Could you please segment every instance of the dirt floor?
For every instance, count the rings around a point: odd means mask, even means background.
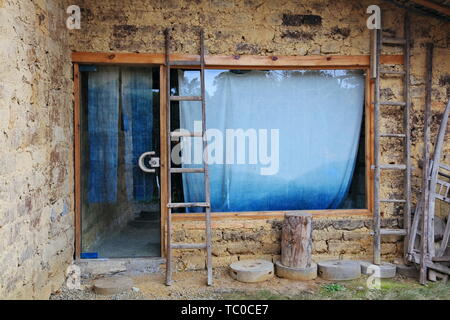
[[[241,283],[232,279],[226,269],[216,269],[214,276],[214,286],[206,287],[206,273],[202,271],[179,272],[174,274],[174,283],[171,287],[164,286],[164,273],[146,274],[139,274],[130,276],[134,281],[133,289],[119,294],[108,296],[96,295],[92,290],[92,280],[84,280],[82,284],[83,290],[70,290],[64,287],[50,298],[54,300],[89,300],[150,299],[183,299],[187,300],[204,299],[260,299],[264,300],[279,299],[312,300],[334,299],[355,300],[368,299],[409,300],[450,300],[450,284],[445,284],[441,282],[430,283],[426,286],[421,286],[416,280],[399,277],[387,280],[381,280],[381,290],[369,290],[366,285],[367,277],[362,277],[357,280],[350,281],[332,282],[319,279],[304,282],[288,280],[275,277],[269,281],[252,284]]]

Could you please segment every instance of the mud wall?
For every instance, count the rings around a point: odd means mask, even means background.
[[[299,55],[356,55],[369,53],[369,32],[366,26],[366,8],[372,4],[378,4],[382,9],[385,34],[402,38],[404,10],[384,1],[330,1],[316,0],[308,1],[282,0],[274,1],[252,0],[200,0],[132,1],[128,0],[110,1],[74,0],[82,9],[82,29],[70,32],[70,46],[73,51],[162,53],[164,46],[163,30],[169,26],[172,30],[174,52],[198,54],[198,30],[203,27],[206,36],[205,43],[208,54]],[[413,190],[415,197],[420,190],[421,172],[419,161],[422,157],[425,60],[425,44],[433,41],[435,48],[432,101],[433,116],[432,129],[434,139],[443,109],[450,93],[450,23],[428,16],[412,13],[412,36],[414,41],[412,51],[412,118]],[[217,220],[214,231],[214,260],[216,265],[225,265],[234,260],[246,257],[265,256],[275,258],[279,253],[280,219],[246,220]],[[371,218],[366,216],[354,217],[350,220],[322,216],[315,218],[314,243],[314,252],[317,259],[328,257],[370,257],[373,249],[369,233]],[[203,222],[175,222],[175,240],[182,242],[201,241]],[[388,173],[382,176],[381,197],[401,198],[403,191],[402,174]],[[399,139],[385,139],[382,144],[382,163],[400,163],[403,150]],[[402,204],[383,204],[381,210],[385,226],[402,226]],[[382,82],[383,100],[402,101],[402,81],[397,78],[388,78]],[[400,132],[401,114],[396,108],[384,111],[380,132]],[[382,247],[383,258],[390,260],[402,254],[402,240],[396,237],[384,237]],[[201,252],[184,252],[179,255],[179,268],[196,268],[205,265]],[[401,48],[387,48],[386,53],[402,53]],[[448,153],[450,145],[444,147],[444,153]]]
[[[74,237],[73,222],[73,197],[72,78],[70,55],[65,28],[65,11],[60,2],[47,0],[38,1],[0,0],[0,182],[0,299],[45,299],[64,282],[66,267],[72,262]]]

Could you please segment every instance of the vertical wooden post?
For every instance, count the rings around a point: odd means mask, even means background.
[[[405,176],[404,192],[406,201],[404,209],[404,217],[403,222],[406,233],[404,241],[404,259],[406,264],[408,262],[406,248],[408,248],[409,239],[411,231],[411,158],[410,151],[411,140],[410,117],[411,100],[410,95],[410,49],[411,43],[410,20],[409,12],[405,11],[404,28],[405,43],[404,50],[404,68],[405,72],[404,83],[404,98],[406,103],[404,113],[405,142],[404,155],[406,167]]]
[[[74,196],[75,222],[74,220],[75,230],[75,259],[79,259],[81,252],[81,173],[80,169],[81,169],[80,123],[80,79],[79,64],[75,63],[73,67],[73,85],[74,107],[73,114],[74,136],[74,179],[75,185]]]
[[[161,254],[164,258],[166,255],[166,244],[167,238],[166,227],[166,223],[168,208],[167,206],[168,200],[167,196],[168,192],[167,187],[168,175],[167,164],[168,160],[167,143],[167,125],[166,121],[167,111],[167,105],[166,73],[166,69],[164,65],[160,65],[160,70],[160,155],[161,163],[160,167],[161,183],[160,203],[161,221]]]
[[[381,29],[378,29],[373,32],[376,32],[376,39],[377,43],[375,55],[376,55],[376,76],[375,83],[374,106],[374,165],[375,169],[374,178],[374,198],[373,221],[373,231],[374,235],[373,240],[373,258],[374,264],[379,265],[381,264],[381,236],[380,231],[381,227],[380,206],[379,196],[380,190],[380,149],[379,145],[380,141],[379,125],[380,109],[380,78],[379,73],[381,42]]]
[[[281,251],[281,262],[283,266],[294,268],[308,268],[311,266],[312,258],[312,218],[311,214],[305,213],[294,212],[292,213],[286,213],[282,228]]]
[[[426,66],[427,70],[426,77],[426,92],[424,116],[424,129],[423,174],[422,189],[424,201],[423,207],[422,222],[421,250],[420,273],[420,283],[425,284],[427,280],[427,264],[429,260],[429,239],[431,235],[430,232],[430,227],[429,194],[429,147],[430,137],[429,128],[430,124],[431,104],[432,76],[432,66],[433,44],[428,42],[427,47]],[[433,236],[433,242],[434,240],[434,234]]]

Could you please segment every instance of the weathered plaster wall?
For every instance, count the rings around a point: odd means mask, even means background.
[[[172,27],[173,52],[198,54],[198,29],[204,28],[206,37],[205,42],[209,54],[301,55],[348,54],[369,54],[369,33],[366,27],[366,8],[371,4],[380,4],[384,15],[383,22],[386,33],[392,36],[402,37],[404,10],[383,1],[371,1],[281,0],[275,1],[253,0],[116,0],[112,1],[74,0],[70,2],[82,7],[82,29],[70,33],[71,48],[76,51],[131,52],[163,53],[163,29]],[[412,13],[412,24],[414,43],[412,51],[412,94],[413,100],[412,115],[413,187],[414,195],[419,191],[421,174],[418,162],[422,155],[425,60],[425,42],[435,43],[435,57],[433,85],[433,139],[436,133],[441,114],[450,91],[450,22]],[[249,256],[263,255],[273,257],[279,254],[279,220],[226,220],[216,222],[214,232],[214,263],[223,265],[233,260]],[[347,256],[371,257],[372,246],[369,231],[370,217],[359,217],[347,222],[342,219],[317,218],[315,222],[314,245],[316,258]],[[198,222],[175,222],[175,240],[193,242],[201,240],[203,224]],[[389,173],[383,176],[382,197],[401,197],[403,185],[401,175]],[[383,140],[382,151],[383,163],[401,162],[402,149],[398,139]],[[392,78],[382,82],[384,100],[402,101],[402,80]],[[402,225],[402,205],[384,204],[381,209],[386,225]],[[383,113],[381,132],[398,132],[401,114],[394,109]],[[402,243],[395,237],[385,237],[382,246],[384,258],[390,259],[402,253]],[[179,268],[201,267],[205,263],[200,252],[184,252],[179,262]],[[385,53],[401,53],[400,48],[388,48]],[[444,153],[448,153],[450,145],[446,144]]]
[[[0,299],[14,298],[48,298],[52,291],[58,289],[64,280],[67,266],[73,260],[73,184],[72,112],[72,89],[70,52],[67,43],[67,35],[65,27],[65,11],[58,0],[0,0],[0,190]]]

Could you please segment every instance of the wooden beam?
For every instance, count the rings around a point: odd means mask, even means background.
[[[206,68],[222,68],[226,69],[241,68],[263,68],[267,69],[280,68],[312,68],[316,69],[337,68],[368,68],[370,64],[370,59],[369,55],[334,55],[322,56],[318,55],[314,56],[286,56],[230,55],[214,55],[205,57]],[[83,64],[100,64],[155,65],[161,65],[165,64],[164,54],[128,53],[107,53],[85,52],[72,52],[72,62]],[[403,64],[403,55],[382,55],[381,62],[385,64]],[[196,55],[172,54],[169,59],[177,61],[198,61],[200,56]],[[193,62],[193,68],[198,68]],[[183,68],[189,68],[189,66],[183,66]]]
[[[409,0],[419,5],[438,12],[448,16],[450,17],[450,8],[446,7],[430,1],[424,0]]]
[[[212,220],[239,219],[257,220],[272,219],[282,219],[286,213],[294,212],[295,211],[252,211],[250,212],[212,212],[211,214]],[[297,210],[296,212],[301,212],[303,211],[312,214],[313,217],[328,217],[332,218],[341,217],[367,217],[371,216],[371,211],[367,209],[352,209],[348,210],[340,209],[334,210]],[[173,221],[204,221],[204,213],[174,213],[172,216]]]
[[[79,65],[74,63],[73,70],[73,85],[74,107],[73,111],[74,131],[74,176],[75,186],[74,195],[75,219],[74,223],[75,227],[75,259],[79,259],[81,252],[81,162],[80,129],[80,78]]]

